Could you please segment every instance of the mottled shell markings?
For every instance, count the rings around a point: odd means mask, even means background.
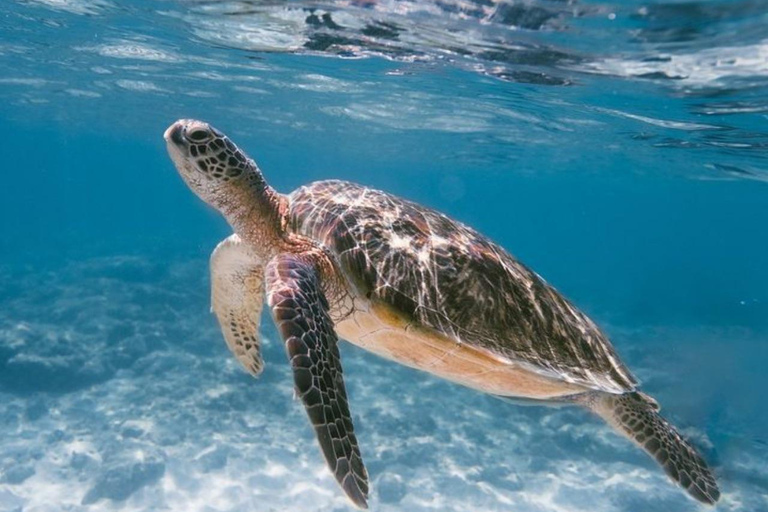
[[[585,386],[615,392],[634,389],[635,381],[598,328],[585,316],[573,307],[537,275],[518,262],[504,250],[470,228],[434,211],[384,193],[344,182],[327,181],[300,188],[290,195],[290,216],[293,230],[320,241],[336,254],[342,269],[363,297],[391,305],[414,324],[430,328],[461,343],[471,343],[510,361],[529,365],[531,370]]]

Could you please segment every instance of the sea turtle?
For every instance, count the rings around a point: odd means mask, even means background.
[[[344,181],[319,181],[283,196],[266,183],[258,166],[226,136],[205,122],[179,119],[165,131],[169,153],[184,181],[199,197],[222,213],[235,232],[216,247],[211,257],[212,309],[220,324],[226,343],[248,372],[257,377],[263,368],[258,329],[264,297],[284,343],[293,371],[296,393],[302,400],[327,463],[341,487],[356,507],[367,508],[368,480],[350,414],[337,342],[340,337],[383,357],[493,395],[539,401],[576,404],[589,408],[651,455],[679,485],[700,502],[715,503],[720,495],[714,476],[700,455],[659,412],[657,402],[637,389],[637,382],[598,327],[544,280],[480,233],[435,211],[387,193]]]

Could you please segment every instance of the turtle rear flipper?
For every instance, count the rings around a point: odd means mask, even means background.
[[[586,406],[599,415],[618,431],[633,441],[655,459],[663,468],[669,477],[699,501],[708,504],[715,504],[721,495],[714,476],[704,460],[690,443],[684,439],[674,427],[658,413],[659,406],[653,399],[640,392],[632,392],[619,395],[599,392],[590,394],[582,401]]]

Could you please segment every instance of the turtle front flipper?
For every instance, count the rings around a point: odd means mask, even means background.
[[[318,270],[319,253],[279,254],[268,264],[266,272],[267,299],[275,322],[283,338],[293,371],[297,393],[303,402],[326,460],[336,479],[352,502],[360,508],[367,508],[368,478],[361,456],[348,405],[336,335]]]
[[[211,288],[212,310],[217,318],[227,345],[247,371],[257,377],[263,369],[263,361],[260,348],[259,327],[264,295],[263,266],[242,241],[236,233],[227,238],[218,245],[212,254],[210,263],[211,275]]]

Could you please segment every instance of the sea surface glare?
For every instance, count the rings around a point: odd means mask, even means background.
[[[229,353],[209,308],[208,254],[231,230],[220,216],[189,192],[168,158],[162,131],[177,118],[201,118],[222,130],[258,162],[271,186],[284,193],[317,179],[345,179],[385,190],[442,211],[488,235],[545,278],[604,328],[624,361],[714,468],[723,494],[716,511],[768,512],[768,3],[764,0],[704,1],[411,0],[247,1],[157,0],[4,0],[0,19],[0,512],[243,512],[352,510],[324,463],[300,402],[294,401],[289,362],[267,314],[262,323],[266,369],[256,382]],[[706,510],[670,483],[654,461],[595,417],[578,408],[518,407],[378,358],[346,343],[341,349],[352,414],[372,483],[371,510],[383,512],[625,512]]]

